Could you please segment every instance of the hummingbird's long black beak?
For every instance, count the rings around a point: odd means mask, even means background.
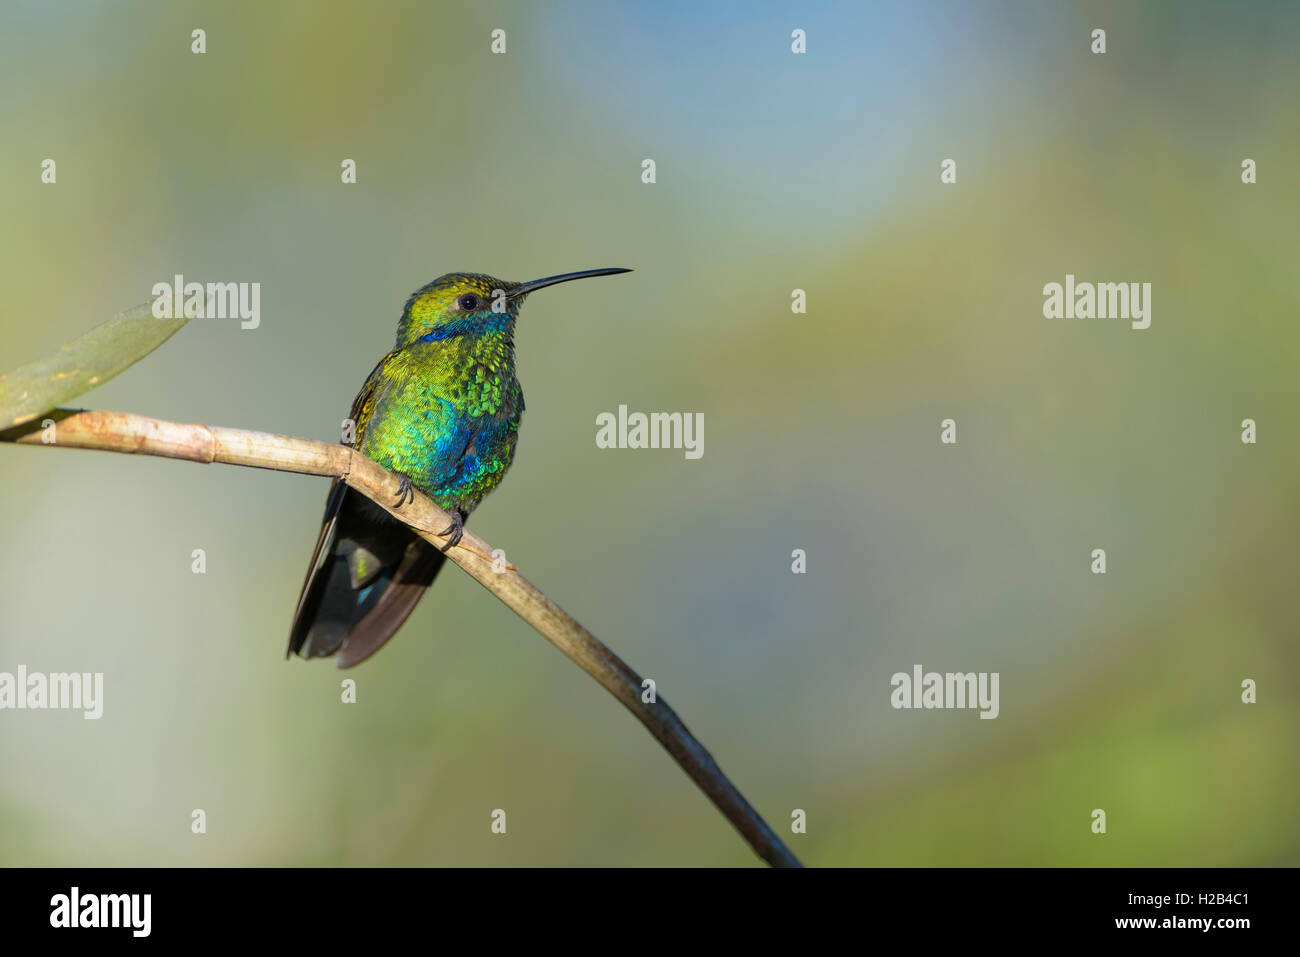
[[[551,276],[523,283],[515,287],[510,294],[510,298],[518,298],[545,287],[577,279],[625,273],[633,270],[626,268],[613,267],[586,270]]]

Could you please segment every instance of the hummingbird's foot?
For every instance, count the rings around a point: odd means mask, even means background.
[[[464,517],[459,510],[453,509],[450,513],[453,521],[444,529],[436,534],[440,537],[449,536],[446,545],[440,550],[444,553],[461,541],[464,531]]]
[[[400,473],[395,473],[399,478],[399,484],[397,498],[393,507],[400,508],[405,504],[414,500],[413,482],[407,474],[398,472]]]

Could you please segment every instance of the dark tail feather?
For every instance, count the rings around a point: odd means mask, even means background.
[[[287,654],[296,653],[309,658],[336,654],[338,667],[352,667],[376,652],[405,621],[444,563],[444,555],[337,479],[331,489],[317,545],[303,586],[290,635]],[[364,554],[370,567],[362,581],[354,571],[357,552]]]
[[[348,498],[348,486],[336,478],[331,485],[317,542],[302,587],[291,630],[286,657],[296,653],[311,658],[314,650],[326,644],[323,633],[319,642],[307,647],[308,638],[316,623],[327,592],[337,599],[341,593],[340,589],[327,587],[334,571],[337,528],[344,501]],[[335,620],[340,617],[338,608],[332,608],[326,620]]]
[[[402,560],[389,579],[386,572],[375,583],[369,600],[358,607],[359,615],[347,635],[336,659],[337,668],[346,668],[360,663],[380,649],[407,619],[445,562],[445,556],[437,549],[413,533],[409,533],[411,541]]]

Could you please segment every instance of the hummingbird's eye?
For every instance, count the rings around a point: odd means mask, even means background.
[[[472,311],[478,308],[480,302],[479,297],[473,294],[465,294],[458,298],[457,304],[461,310],[468,311]]]

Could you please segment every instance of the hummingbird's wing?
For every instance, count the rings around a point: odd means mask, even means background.
[[[301,591],[290,634],[286,656],[296,653],[306,657],[323,657],[338,653],[338,667],[355,665],[377,651],[405,621],[446,560],[441,553],[364,496],[336,478],[331,486],[318,538]],[[373,411],[376,392],[387,363],[393,356],[392,352],[378,363],[355,399],[351,413],[359,445]]]

